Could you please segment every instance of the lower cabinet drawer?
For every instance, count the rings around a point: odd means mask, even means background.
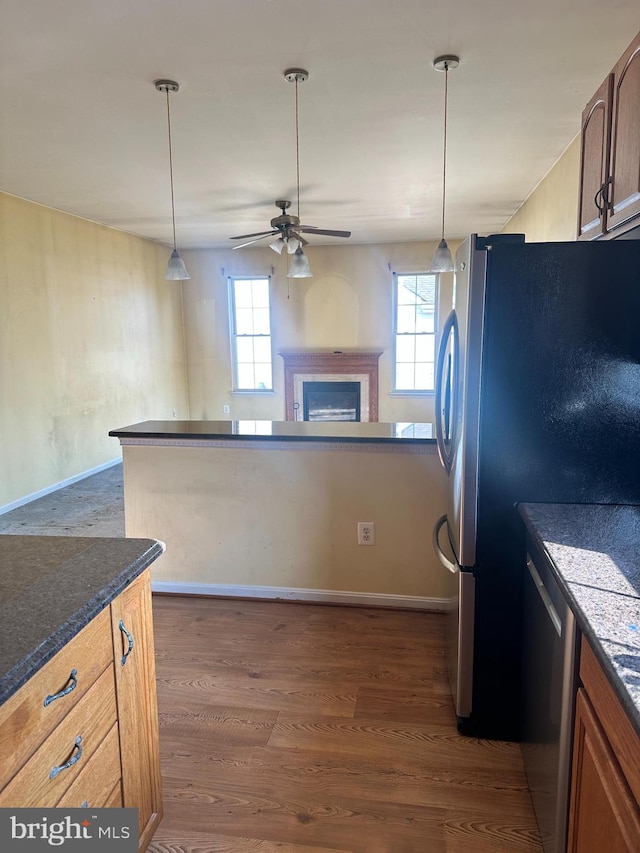
[[[49,662],[0,708],[0,791],[39,746],[91,688],[113,658],[110,615],[109,608],[106,608],[53,657]]]
[[[54,807],[76,780],[115,723],[117,718],[113,667],[110,665],[13,778],[0,792],[0,807]]]
[[[90,808],[99,808],[109,806],[115,788],[120,789],[121,774],[118,727],[116,723],[112,728],[71,785],[57,804],[58,807],[75,808],[86,806]]]

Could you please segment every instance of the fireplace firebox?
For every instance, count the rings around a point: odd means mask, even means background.
[[[360,382],[343,381],[303,381],[303,420],[308,421],[360,421]]]

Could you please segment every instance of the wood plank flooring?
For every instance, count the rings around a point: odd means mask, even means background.
[[[153,596],[165,816],[149,850],[153,853],[464,853],[525,853],[542,851],[518,745],[459,736],[445,670],[443,616],[436,614],[281,603]]]

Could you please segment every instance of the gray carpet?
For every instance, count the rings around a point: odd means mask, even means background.
[[[0,516],[0,534],[80,536],[101,537],[123,537],[125,533],[122,466],[119,464]]]

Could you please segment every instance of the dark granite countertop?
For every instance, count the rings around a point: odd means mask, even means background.
[[[334,441],[360,443],[435,444],[435,434],[432,423],[396,423],[332,421],[328,422],[248,420],[199,421],[195,420],[183,421],[171,420],[167,421],[147,421],[110,431],[109,435],[125,440],[129,438],[168,439],[215,439],[270,441]]]
[[[16,535],[0,535],[0,705],[10,697],[165,550],[161,542],[149,539],[133,539]]]
[[[640,506],[549,504],[520,504],[519,510],[528,531],[546,558],[565,595],[580,628],[587,638],[631,720],[640,734]]]

